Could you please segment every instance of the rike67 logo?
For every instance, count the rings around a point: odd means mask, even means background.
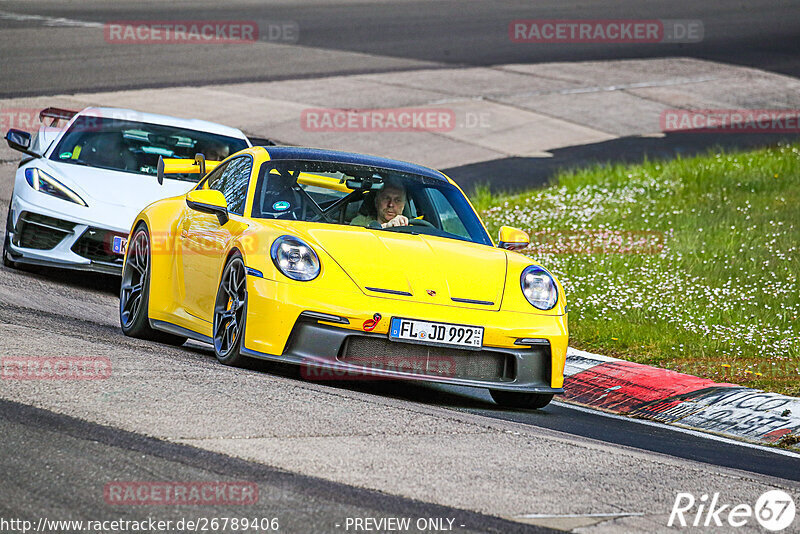
[[[793,525],[795,519],[796,511],[794,500],[789,494],[781,490],[772,490],[766,492],[759,497],[754,506],[745,503],[737,504],[722,503],[719,498],[721,494],[715,493],[710,497],[705,493],[698,499],[691,493],[679,492],[674,503],[667,525],[669,527],[718,527],[727,526],[736,528],[751,524],[754,519],[763,529],[774,532],[782,531]]]

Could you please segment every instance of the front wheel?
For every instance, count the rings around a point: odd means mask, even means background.
[[[215,303],[213,327],[213,337],[215,355],[220,362],[226,365],[238,366],[242,364],[245,357],[240,354],[245,328],[247,297],[247,290],[245,266],[241,254],[235,253],[231,258],[223,271]]]
[[[120,323],[123,333],[127,336],[175,345],[183,345],[188,338],[153,330],[149,323],[149,288],[151,268],[151,257],[149,235],[146,227],[142,224],[134,231],[133,236],[128,245],[128,253],[123,272],[120,290]]]
[[[531,393],[503,391],[499,390],[490,390],[491,396],[496,403],[501,406],[510,408],[533,409],[539,409],[543,408],[549,404],[553,398],[554,394]]]
[[[11,212],[10,208],[9,208],[5,232],[5,236],[3,244],[2,255],[3,264],[5,267],[14,268],[16,267],[16,262],[12,260],[9,252],[10,240],[11,222],[12,224]]]

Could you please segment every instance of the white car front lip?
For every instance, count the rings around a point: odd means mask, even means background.
[[[26,248],[14,245],[13,240],[9,245],[14,261],[33,264],[50,265],[67,268],[117,273],[121,273],[121,264],[117,266],[111,263],[93,261],[75,253],[71,249],[89,227],[123,234],[127,234],[129,229],[113,228],[100,224],[75,221],[76,218],[62,212],[55,211],[43,204],[50,204],[54,202],[66,202],[31,190],[32,193],[46,201],[41,203],[30,202],[27,194],[20,195],[14,194],[10,207],[12,215],[12,228],[16,228],[21,212],[27,212],[42,215],[74,223],[75,226],[71,233],[66,235],[54,248],[46,250]]]

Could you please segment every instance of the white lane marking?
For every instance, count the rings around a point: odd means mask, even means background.
[[[58,27],[80,27],[103,28],[105,24],[97,22],[81,21],[72,19],[34,15],[22,14],[0,11],[0,19],[22,22],[31,21],[43,22],[45,26]]]
[[[619,361],[619,359],[615,358],[591,353],[568,347],[564,371],[564,377],[570,377],[604,363]]]
[[[621,512],[619,513],[601,513],[579,514],[529,514],[514,516],[516,518],[589,518],[596,517],[600,518],[605,517],[617,517],[640,516],[646,515],[643,513],[627,513]]]
[[[635,89],[667,87],[716,81],[722,78],[715,76],[696,76],[690,77],[648,82],[640,82],[607,86],[594,86],[558,89],[546,89],[513,93],[514,94],[496,93],[488,93],[484,95],[465,97],[446,97],[428,103],[434,105],[458,102],[487,100],[505,105],[510,105],[507,101],[501,100],[505,97],[521,97],[555,95],[564,95],[624,91]],[[404,87],[414,87],[400,83],[388,83],[381,80],[379,83]],[[528,111],[537,113],[541,112],[529,109]],[[534,77],[547,77],[539,75]]]
[[[800,453],[796,453],[788,450],[769,447],[752,443],[732,439],[699,431],[668,424],[618,415],[558,401],[552,401],[552,404],[562,407],[596,415],[600,415],[606,417],[659,428],[678,432],[698,437],[733,445],[760,450],[762,451],[800,459]]]
[[[557,91],[555,93],[564,95],[602,92],[608,92],[633,89],[664,87],[694,83],[702,83],[719,79],[717,76],[697,76],[695,77],[679,78],[675,79],[649,82],[640,82],[607,86],[586,87],[565,89]]]
[[[597,354],[582,350],[571,347],[568,347],[567,352],[567,356],[575,356],[598,360],[605,362],[622,361],[618,358]]]

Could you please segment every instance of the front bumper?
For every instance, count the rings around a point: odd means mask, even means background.
[[[568,338],[566,316],[466,309],[348,293],[315,289],[298,284],[289,284],[248,276],[248,311],[242,354],[253,357],[302,365],[307,378],[353,380],[383,377],[429,381],[518,392],[563,393],[563,373]],[[485,330],[483,350],[447,349],[388,340],[388,324],[392,316],[483,326]],[[383,317],[373,331],[365,331],[362,326],[365,320],[372,318],[376,312]],[[314,312],[334,315],[343,319],[341,324],[315,316]],[[514,345],[521,338],[536,338],[536,343],[526,346]],[[361,348],[354,351],[354,340]]]
[[[294,330],[289,347],[280,357],[245,348],[241,349],[242,354],[251,357],[300,365],[305,379],[325,381],[334,380],[357,381],[361,380],[390,379],[417,380],[500,390],[540,393],[563,393],[563,388],[551,388],[551,361],[549,344],[523,349],[485,349],[482,354],[493,353],[499,361],[510,362],[503,374],[492,378],[459,376],[458,367],[474,367],[470,362],[460,361],[458,356],[448,357],[431,354],[424,361],[414,356],[395,358],[378,354],[375,359],[352,363],[343,360],[347,344],[355,337],[382,340],[387,336],[370,333],[361,333],[306,321],[301,319]],[[414,345],[397,342],[398,348],[404,345],[409,348]]]
[[[119,275],[122,271],[123,256],[114,253],[112,249],[112,240],[115,235],[127,237],[127,233],[115,229],[94,226],[68,219],[60,214],[33,204],[15,196],[11,205],[9,233],[9,253],[13,261],[20,263],[99,272]]]

